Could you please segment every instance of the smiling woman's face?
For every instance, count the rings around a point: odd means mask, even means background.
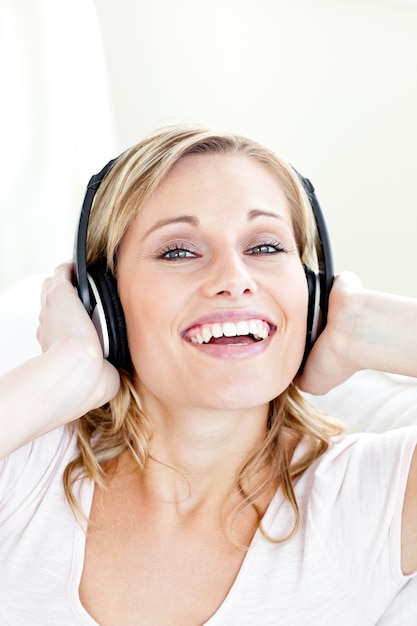
[[[141,205],[138,214],[129,227],[119,249],[117,277],[119,293],[125,315],[132,361],[140,382],[140,392],[145,408],[148,396],[173,409],[183,406],[231,410],[264,405],[283,391],[295,376],[304,353],[307,309],[307,285],[293,232],[290,213],[283,191],[271,173],[257,162],[244,156],[225,154],[205,154],[184,156],[172,169],[150,198]]]

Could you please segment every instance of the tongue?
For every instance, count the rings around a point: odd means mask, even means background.
[[[241,336],[227,337],[223,336],[219,338],[211,338],[209,344],[223,344],[232,345],[230,344],[246,345],[251,343],[256,340],[251,336],[243,335],[245,336]]]

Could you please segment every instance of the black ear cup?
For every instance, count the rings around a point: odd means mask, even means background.
[[[312,347],[319,333],[321,317],[320,308],[320,296],[321,292],[320,275],[315,272],[308,266],[304,264],[303,265],[307,282],[308,290],[308,303],[307,324],[306,343],[302,366],[302,368]]]
[[[81,210],[74,243],[74,282],[80,298],[96,329],[103,348],[103,355],[117,368],[131,372],[131,360],[128,345],[125,319],[118,293],[115,279],[104,263],[99,263],[87,266],[87,258],[86,247],[89,218],[95,195],[104,177],[113,166],[115,160],[113,159],[105,165],[99,173],[92,176],[87,187]]]
[[[116,281],[112,273],[103,264],[88,265],[88,279],[90,291],[90,298],[93,306],[92,319],[97,331],[103,347],[103,352],[106,359],[119,369],[131,371],[131,361],[129,352],[125,319],[121,303],[118,294]]]
[[[334,273],[333,258],[330,240],[325,220],[313,186],[310,180],[297,173],[307,194],[313,213],[317,228],[318,238],[316,249],[318,264],[318,272],[313,271],[310,267],[304,265],[305,272],[308,285],[309,299],[306,344],[305,351],[300,371],[301,371],[315,341],[326,326],[328,311],[329,297],[333,282]]]

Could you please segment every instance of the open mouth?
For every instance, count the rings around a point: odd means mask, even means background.
[[[192,327],[187,331],[183,335],[186,340],[196,344],[233,344],[240,345],[265,340],[274,329],[271,325],[264,321],[259,319],[251,319],[234,322],[230,322],[207,324]]]

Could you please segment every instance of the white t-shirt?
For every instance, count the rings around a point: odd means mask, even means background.
[[[257,531],[231,590],[215,614],[206,622],[206,626],[374,626],[409,578],[402,575],[400,567],[400,533],[402,504],[411,457],[417,441],[417,428],[411,427],[381,435],[367,434],[345,436],[338,441],[297,480],[295,490],[300,509],[300,528],[294,539],[282,544],[272,544]],[[61,428],[20,449],[0,463],[0,626],[98,626],[81,606],[78,591],[83,565],[85,534],[65,500],[62,484],[63,469],[76,452],[76,443],[65,428]],[[265,515],[264,528],[274,537],[283,537],[293,525],[293,511],[278,490]],[[89,512],[93,493],[92,484],[85,482],[80,495],[84,511]],[[135,626],[142,624],[139,615]]]

